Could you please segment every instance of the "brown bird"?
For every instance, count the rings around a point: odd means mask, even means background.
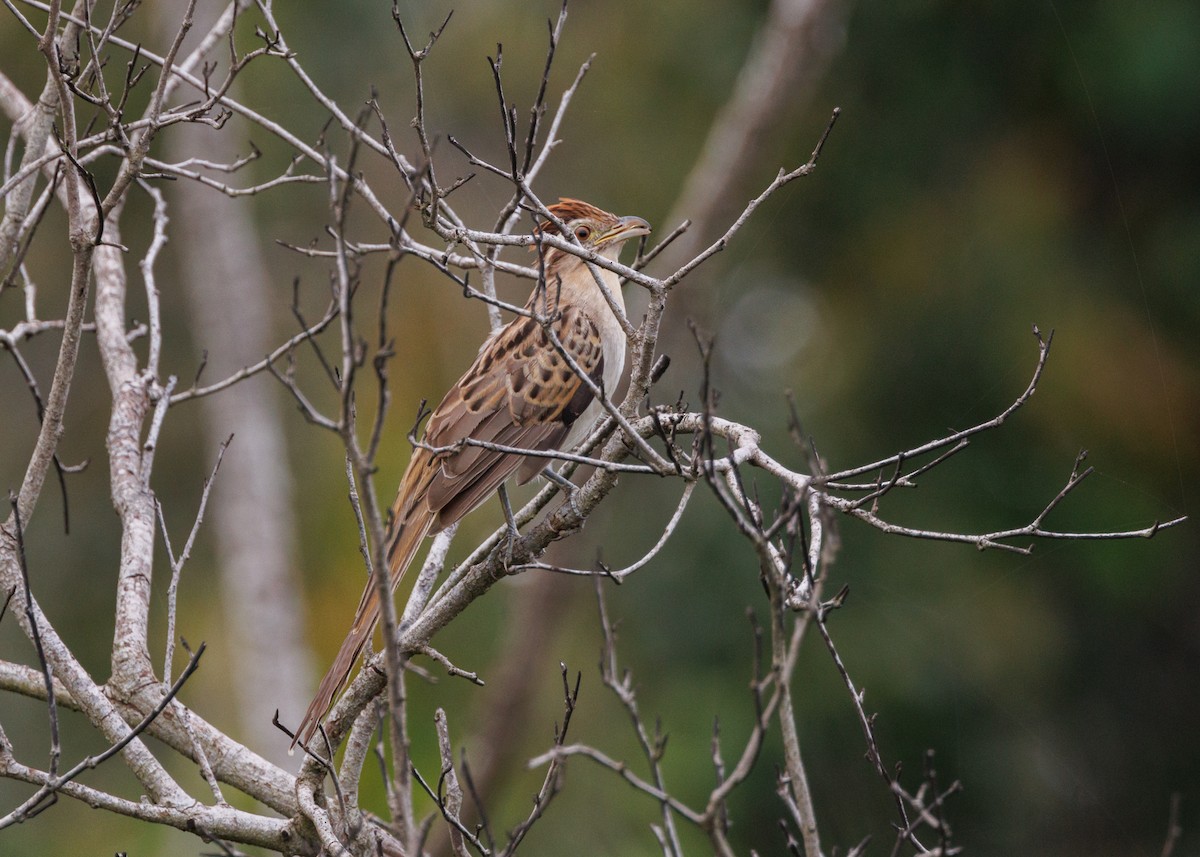
[[[593,384],[584,383],[536,319],[520,315],[486,341],[475,361],[430,415],[423,443],[438,449],[454,447],[453,451],[435,452],[419,446],[413,453],[392,508],[385,552],[393,591],[426,536],[447,528],[483,503],[515,472],[519,485],[532,480],[546,465],[548,459],[462,444],[466,438],[512,448],[553,451],[572,448],[586,433],[601,407],[591,387],[615,391],[625,365],[625,335],[586,262],[574,255],[546,245],[544,252],[544,287],[536,287],[525,308],[542,317],[558,315],[550,324],[562,347]],[[350,631],[306,712],[294,740],[307,743],[346,681],[378,622],[379,608],[376,584],[368,581]],[[549,208],[583,247],[615,261],[626,240],[651,233],[642,217],[619,217],[576,199],[563,199]],[[625,312],[617,274],[596,268],[615,304]],[[542,233],[560,233],[551,221],[540,224]]]

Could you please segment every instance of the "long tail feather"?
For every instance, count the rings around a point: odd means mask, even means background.
[[[319,724],[331,707],[334,699],[347,683],[362,652],[372,635],[379,617],[378,587],[372,579],[365,588],[352,626],[328,671],[322,679],[292,742],[306,744],[315,733]],[[391,587],[395,589],[433,523],[433,515],[419,513],[416,520],[409,520],[397,525],[394,538],[389,541],[387,556]]]

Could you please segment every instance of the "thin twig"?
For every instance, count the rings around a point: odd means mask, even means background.
[[[16,496],[10,490],[9,499],[14,521],[13,532],[16,543],[18,560],[24,593],[25,611],[45,687],[51,743],[48,773],[49,777],[56,777],[61,756],[58,709],[52,672],[43,645],[32,593],[24,539],[24,527]],[[5,600],[5,609],[14,594],[10,592]]]

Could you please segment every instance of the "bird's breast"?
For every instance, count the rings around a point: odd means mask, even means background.
[[[610,400],[614,398],[624,372],[627,346],[624,330],[603,295],[593,281],[583,308],[596,325],[600,335],[603,358],[603,370],[602,374],[603,390]],[[603,404],[598,400],[592,402],[573,424],[562,448],[569,449],[583,439],[592,425],[603,412]],[[601,274],[605,284],[621,312],[626,312],[617,274],[604,270]]]

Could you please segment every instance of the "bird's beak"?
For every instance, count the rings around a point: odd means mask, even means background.
[[[615,226],[603,234],[596,243],[597,246],[603,245],[616,241],[624,241],[636,237],[651,234],[651,228],[648,222],[641,217],[633,216],[625,216],[620,218]]]

